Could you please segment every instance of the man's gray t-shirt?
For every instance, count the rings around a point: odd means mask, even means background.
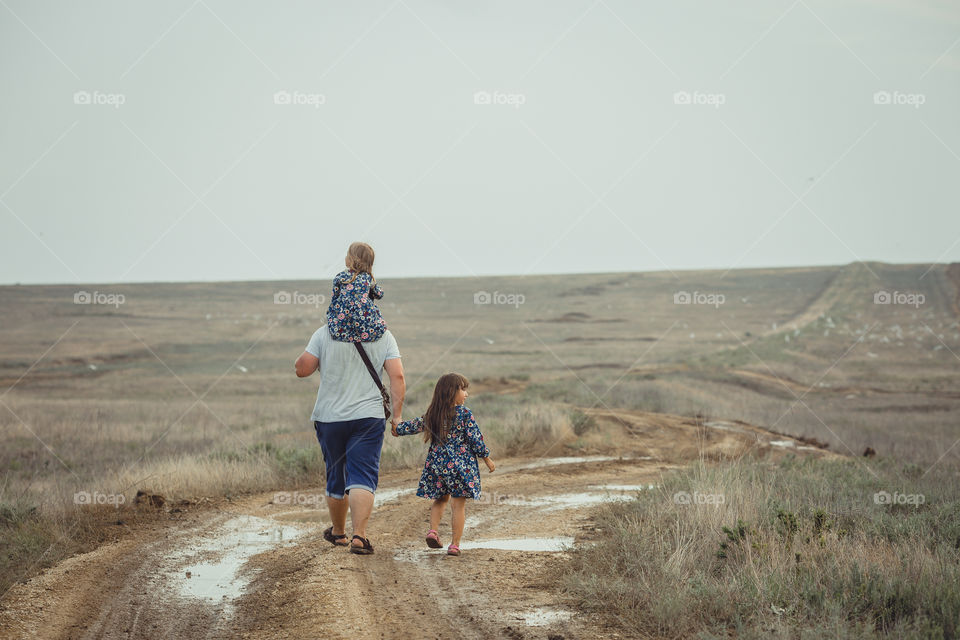
[[[341,342],[333,339],[325,324],[314,333],[305,349],[309,353],[319,358],[320,383],[311,421],[335,422],[366,418],[384,418],[383,404],[380,393],[356,348],[349,342]],[[361,343],[374,367],[378,372],[385,387],[389,390],[389,378],[382,367],[386,360],[400,357],[398,344],[388,329],[378,341]]]

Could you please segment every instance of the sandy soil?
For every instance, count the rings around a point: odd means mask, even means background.
[[[599,535],[590,518],[602,501],[627,499],[636,491],[656,491],[663,474],[701,456],[710,459],[743,455],[750,452],[826,456],[836,455],[739,421],[712,421],[702,426],[691,418],[642,412],[590,410],[595,419],[622,441],[621,457],[521,458],[498,461],[497,472],[483,475],[484,500],[468,505],[462,557],[452,557],[424,545],[429,502],[413,495],[419,473],[414,471],[384,475],[369,532],[377,553],[360,557],[324,541],[320,533],[328,524],[320,488],[300,492],[263,494],[168,513],[163,523],[138,528],[119,541],[69,559],[11,590],[0,609],[0,638],[76,638],[617,638],[617,633],[592,616],[574,610],[558,589],[556,575],[565,560],[564,545],[587,544]],[[441,540],[449,542],[449,518],[441,525]]]

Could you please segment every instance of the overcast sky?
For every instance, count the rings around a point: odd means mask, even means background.
[[[82,1],[0,0],[0,283],[247,280],[332,277],[350,241],[365,240],[375,246],[377,277],[590,272],[828,264],[865,260],[900,262],[959,261],[960,253],[960,5],[951,0],[760,0],[753,2],[634,2],[619,0],[467,2],[381,1],[374,2]]]

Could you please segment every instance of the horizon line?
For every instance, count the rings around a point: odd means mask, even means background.
[[[549,272],[522,274],[500,273],[481,274],[386,276],[390,280],[437,279],[444,278],[460,279],[481,278],[517,278],[563,276],[637,274],[655,274],[683,272],[700,272],[721,271],[730,273],[763,270],[779,270],[825,268],[840,268],[856,264],[877,264],[901,266],[926,266],[931,267],[939,265],[948,266],[953,262],[888,262],[880,260],[855,260],[847,263],[805,264],[738,267],[733,269],[719,267],[639,270],[629,271],[593,271]],[[220,280],[152,280],[117,282],[14,282],[0,283],[0,288],[15,287],[46,287],[92,285],[128,286],[133,285],[202,284],[225,284],[316,281],[324,278],[299,277],[301,278],[279,278]]]

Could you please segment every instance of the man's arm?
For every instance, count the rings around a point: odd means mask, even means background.
[[[402,362],[400,358],[390,358],[385,361],[384,366],[390,379],[390,397],[392,402],[391,423],[391,430],[393,435],[397,435],[395,425],[402,421],[402,410],[405,392],[405,380]]]
[[[296,361],[295,364],[296,375],[301,378],[310,376],[311,375],[318,370],[319,362],[319,358],[313,355],[308,352],[304,351]]]

